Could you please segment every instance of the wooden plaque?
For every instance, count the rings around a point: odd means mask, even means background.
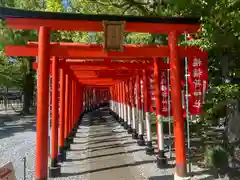
[[[104,21],[104,50],[107,52],[114,51],[118,51],[122,52],[123,51],[124,35],[124,25],[125,23],[121,21]]]

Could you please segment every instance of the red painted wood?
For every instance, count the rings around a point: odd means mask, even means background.
[[[75,20],[57,20],[45,19],[23,18],[6,18],[6,22],[9,28],[19,29],[26,30],[32,30],[30,29],[38,30],[40,26],[50,27],[53,30],[60,30],[81,31],[89,31],[91,32],[96,31],[98,32],[103,31],[103,22],[101,21],[97,21]],[[137,32],[156,33],[160,34],[161,33],[166,34],[172,31],[173,30],[177,31],[181,33],[194,33],[198,31],[201,25],[197,24],[173,24],[157,23],[135,22],[126,22],[125,25],[125,32]]]

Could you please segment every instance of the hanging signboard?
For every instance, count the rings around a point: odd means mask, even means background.
[[[203,102],[204,102],[204,95],[206,91],[208,84],[208,73],[207,62],[207,58],[202,58],[194,57],[188,59],[188,69],[189,77],[188,75],[189,93],[189,113],[193,115],[200,115]]]
[[[13,166],[11,162],[8,162],[8,163],[0,167],[0,180],[16,180],[15,172]]]
[[[123,51],[124,35],[124,24],[126,23],[119,21],[104,21],[104,50],[107,52],[115,51],[119,51],[121,52]]]

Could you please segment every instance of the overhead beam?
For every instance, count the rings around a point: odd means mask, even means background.
[[[139,47],[131,47],[125,46],[124,48],[124,52],[104,52],[102,48],[88,48],[83,50],[81,47],[61,46],[50,45],[50,55],[59,57],[78,58],[92,59],[95,58],[132,58],[132,57],[136,58],[140,58],[163,57],[168,57],[169,55],[169,46],[141,47],[139,44]],[[34,46],[26,45],[28,46],[6,46],[6,47],[5,51],[7,56],[38,56],[38,47]],[[201,51],[198,47],[185,47],[179,46],[179,53],[181,57],[191,57],[198,56],[198,57],[202,56],[206,56],[207,53],[205,51]]]
[[[109,90],[109,85],[89,85],[86,87],[91,88],[99,88],[99,90]]]
[[[15,18],[7,17],[6,20],[8,27],[10,28],[26,30],[37,30],[42,26],[48,27],[52,29],[53,30],[84,31],[91,32],[95,31],[96,32],[100,32],[104,30],[103,23],[103,21],[78,20],[68,20],[46,19],[24,18]],[[194,33],[198,31],[201,25],[197,24],[176,24],[162,23],[140,22],[126,22],[125,25],[125,29],[124,27],[125,32],[133,32],[156,33],[164,33],[166,34],[174,30],[180,33]]]
[[[98,84],[96,85],[103,86],[112,86],[121,82],[123,81],[121,80],[117,80],[115,81],[111,81],[107,82],[103,81],[102,82],[98,81],[79,81],[81,84],[86,85],[91,85],[92,86]]]
[[[75,71],[80,71],[85,70],[83,71],[90,70],[88,71],[99,70],[106,70],[115,69],[113,70],[120,69],[118,70],[142,69],[146,68],[147,69],[151,69],[153,68],[153,64],[151,63],[129,63],[123,62],[125,63],[117,62],[106,63],[104,62],[66,62],[66,64],[65,63],[60,61],[59,66],[60,67],[64,67],[67,64],[69,68]],[[164,69],[168,68],[169,66],[169,65],[163,62],[160,62],[160,67]],[[37,70],[36,69],[38,68],[38,64],[39,63],[35,62],[33,64],[33,69]],[[51,67],[51,63],[50,61],[50,65]]]

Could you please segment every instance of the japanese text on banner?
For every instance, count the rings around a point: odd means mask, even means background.
[[[207,64],[206,66],[207,61],[203,59],[195,57],[193,58],[189,58],[188,65],[188,70],[189,76],[188,80],[189,86],[189,93],[190,97],[189,98],[189,113],[194,115],[198,115],[201,113],[201,109],[203,101],[203,99],[206,87],[203,86],[206,86],[207,78]]]
[[[161,70],[160,73],[160,114],[163,116],[167,117],[169,114],[169,106],[168,102],[169,98],[168,99],[169,94],[168,85],[168,77],[167,70]]]

